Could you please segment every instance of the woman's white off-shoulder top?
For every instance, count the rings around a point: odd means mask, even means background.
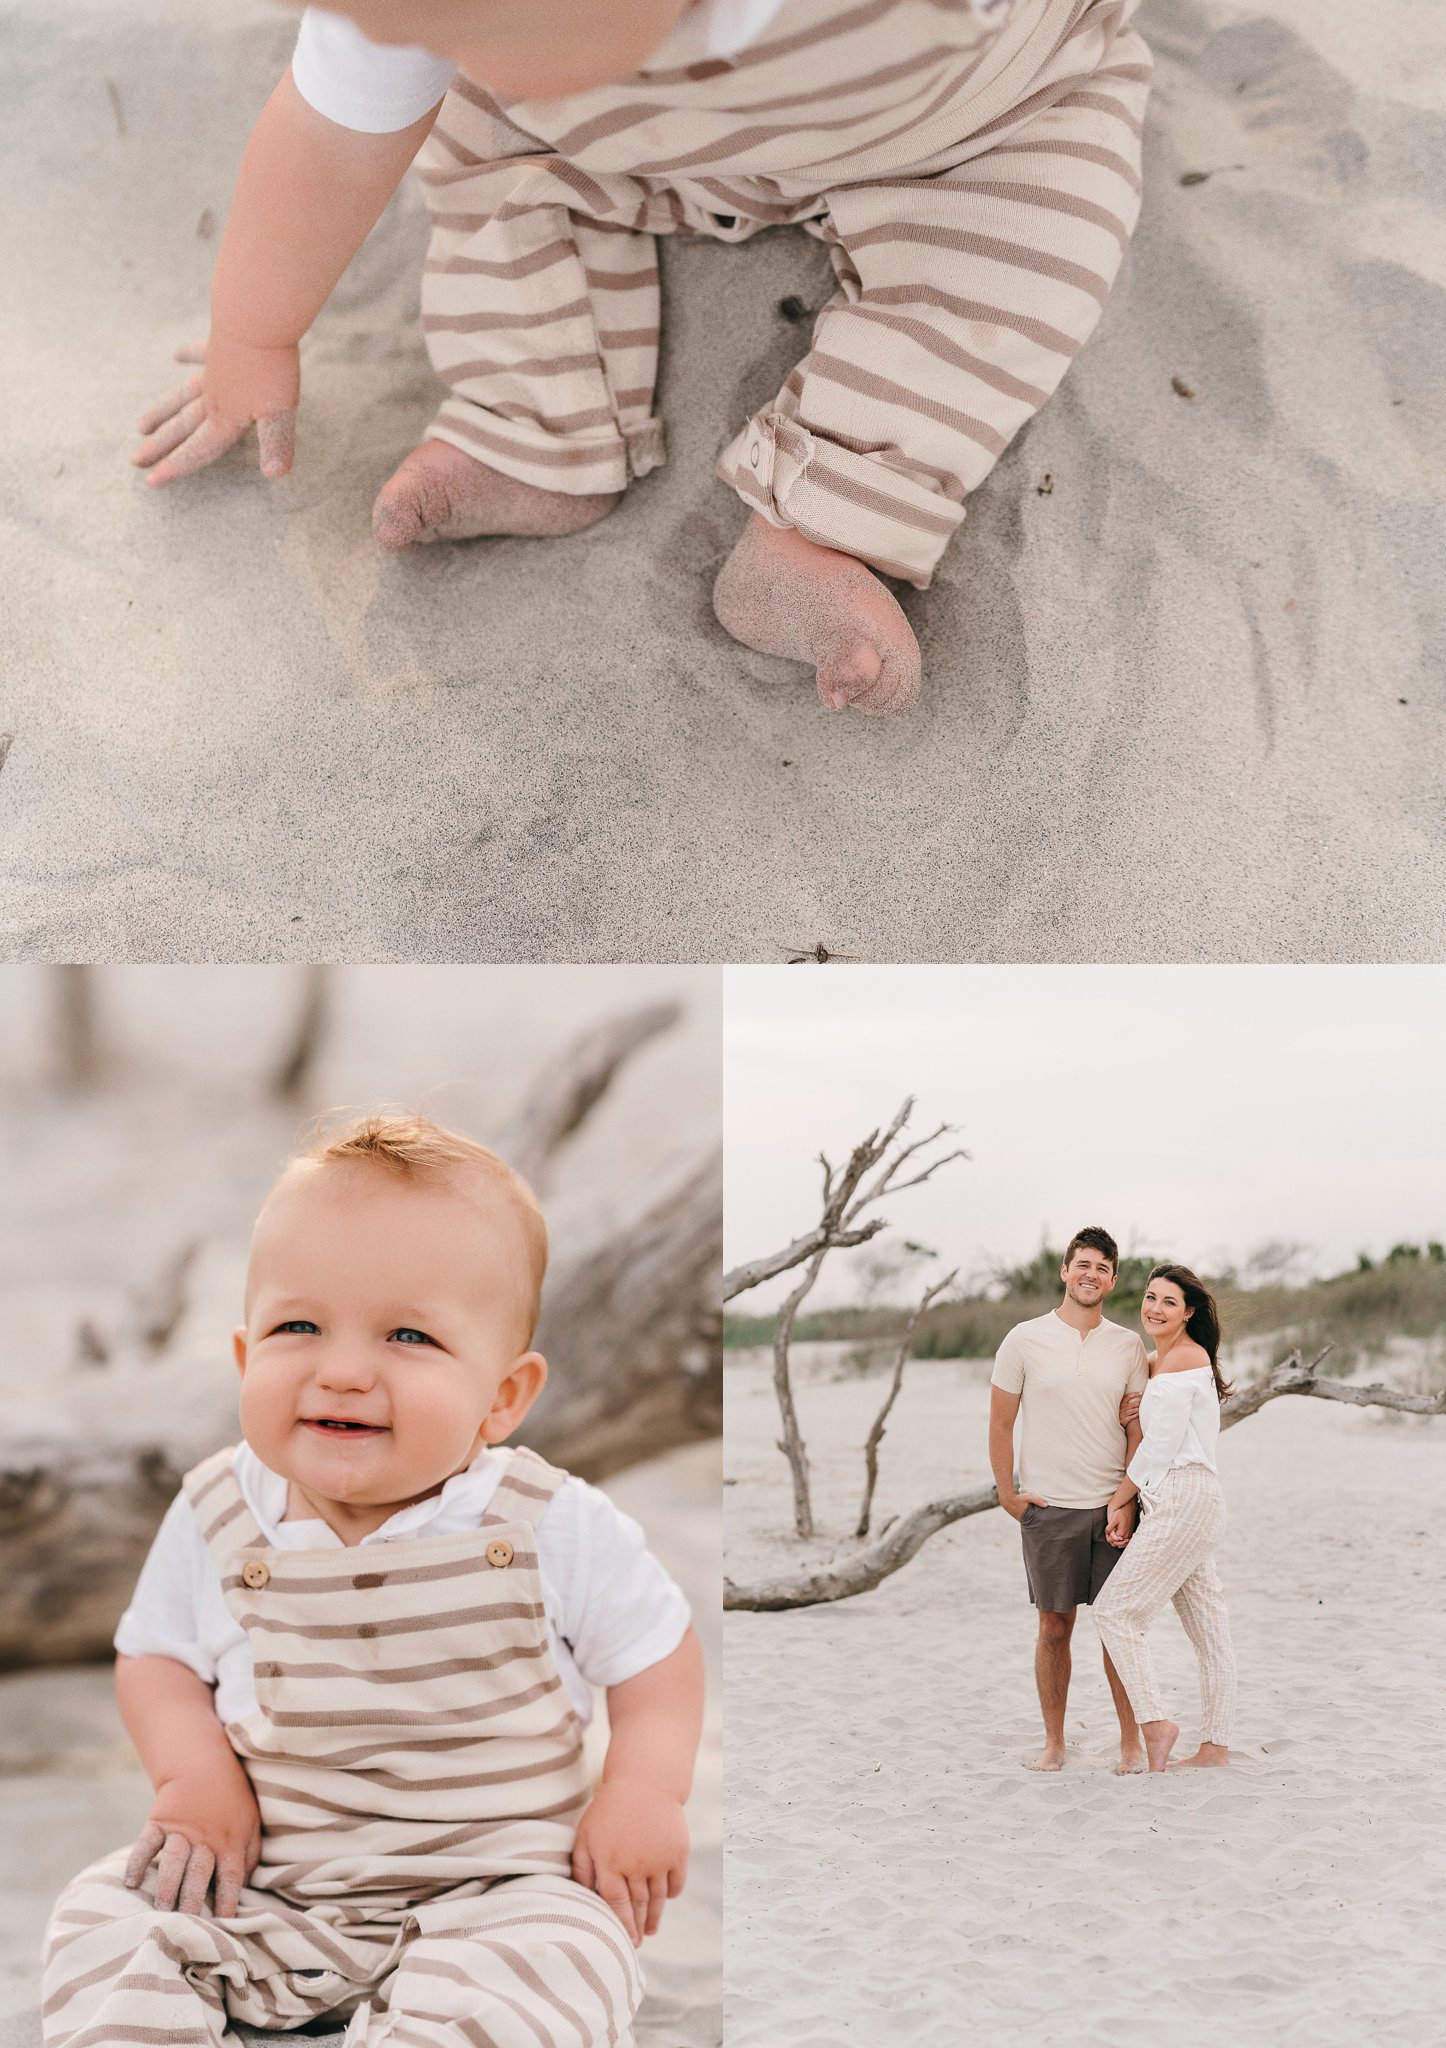
[[[1139,1417],[1143,1439],[1128,1467],[1128,1475],[1148,1501],[1153,1499],[1171,1468],[1198,1463],[1216,1471],[1216,1450],[1220,1427],[1219,1403],[1212,1371],[1209,1366],[1154,1373],[1141,1398]]]

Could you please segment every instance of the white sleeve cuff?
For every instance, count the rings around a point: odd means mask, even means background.
[[[453,62],[423,48],[383,46],[372,43],[346,18],[310,6],[303,14],[291,68],[298,92],[317,113],[345,128],[362,133],[392,133],[407,128],[440,103],[456,74]]]

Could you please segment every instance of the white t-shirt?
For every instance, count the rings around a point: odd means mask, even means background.
[[[302,97],[319,113],[343,127],[369,133],[396,132],[411,125],[438,104],[453,82],[454,62],[418,46],[398,47],[373,44],[348,18],[310,6],[304,12],[292,64],[292,76]],[[781,8],[784,0],[694,0],[668,38],[648,60],[649,68],[671,68],[704,59],[731,57],[763,34]]]
[[[1119,1408],[1126,1391],[1144,1393],[1149,1372],[1141,1336],[1105,1319],[1084,1333],[1053,1311],[1013,1327],[998,1350],[991,1384],[1021,1397],[1020,1488],[1055,1506],[1092,1509],[1107,1504],[1124,1474],[1126,1434],[1119,1420]]]
[[[671,1654],[687,1631],[690,1609],[680,1589],[646,1548],[642,1528],[592,1485],[569,1475],[536,1526],[546,1623],[560,1678],[583,1721],[592,1716],[591,1688],[618,1685]],[[251,1643],[226,1604],[217,1567],[184,1492],[167,1511],[113,1641],[119,1654],[168,1656],[187,1665],[216,1690],[216,1713],[224,1725],[256,1711]],[[449,1535],[477,1527],[502,1477],[507,1454],[485,1448],[467,1469],[448,1480],[439,1495],[399,1511],[358,1546],[428,1535]],[[321,1520],[283,1520],[289,1486],[243,1443],[237,1447],[233,1470],[244,1498],[271,1548],[343,1548],[340,1538]]]

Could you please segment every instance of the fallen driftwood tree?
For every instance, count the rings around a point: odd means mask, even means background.
[[[837,1170],[821,1152],[818,1159],[823,1171],[821,1216],[818,1225],[775,1254],[734,1269],[724,1276],[723,1299],[727,1300],[801,1264],[806,1269],[777,1312],[772,1340],[775,1391],[782,1429],[778,1445],[790,1465],[796,1534],[805,1540],[814,1534],[808,1462],[793,1395],[789,1359],[792,1332],[800,1307],[812,1289],[831,1249],[861,1245],[887,1226],[879,1216],[861,1221],[864,1210],[883,1198],[927,1181],[940,1167],[969,1154],[961,1149],[942,1155],[904,1181],[897,1177],[904,1165],[953,1129],[943,1123],[925,1137],[902,1144],[888,1157],[911,1114],[915,1098],[907,1097],[887,1129],[869,1132]]]
[[[235,1436],[234,1379],[209,1358],[181,1358],[168,1346],[194,1247],[187,1246],[164,1262],[155,1315],[141,1315],[119,1348],[108,1331],[74,1373],[75,1429],[10,1437],[0,1449],[0,1668],[103,1657],[157,1525],[190,1464]],[[551,1358],[553,1377],[518,1440],[594,1480],[682,1444],[718,1434],[721,1427],[720,1148],[710,1133],[605,1203],[550,1216],[555,1243],[538,1346]],[[545,1067],[515,1118],[496,1136],[497,1147],[543,1188],[557,1149],[584,1120],[633,1051],[677,1019],[677,1006],[653,1003],[588,1031]]]
[[[725,1581],[724,1608],[753,1611],[779,1611],[842,1600],[870,1590],[904,1566],[934,1534],[951,1524],[999,1505],[997,1490],[989,1486],[936,1499],[894,1521],[877,1541],[848,1555],[742,1587]],[[1328,1346],[1307,1363],[1296,1350],[1260,1381],[1238,1389],[1222,1406],[1222,1428],[1228,1428],[1254,1414],[1271,1401],[1287,1395],[1306,1396],[1359,1406],[1375,1406],[1421,1415],[1446,1414],[1446,1390],[1433,1394],[1409,1394],[1381,1385],[1360,1386],[1319,1377],[1318,1368],[1332,1347]]]

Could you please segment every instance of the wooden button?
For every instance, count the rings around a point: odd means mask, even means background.
[[[514,1547],[505,1539],[496,1539],[487,1545],[486,1556],[489,1564],[497,1568],[505,1568],[511,1564],[515,1555]]]
[[[268,1565],[258,1560],[247,1561],[243,1567],[241,1575],[245,1584],[252,1589],[260,1589],[268,1583],[270,1575]]]

